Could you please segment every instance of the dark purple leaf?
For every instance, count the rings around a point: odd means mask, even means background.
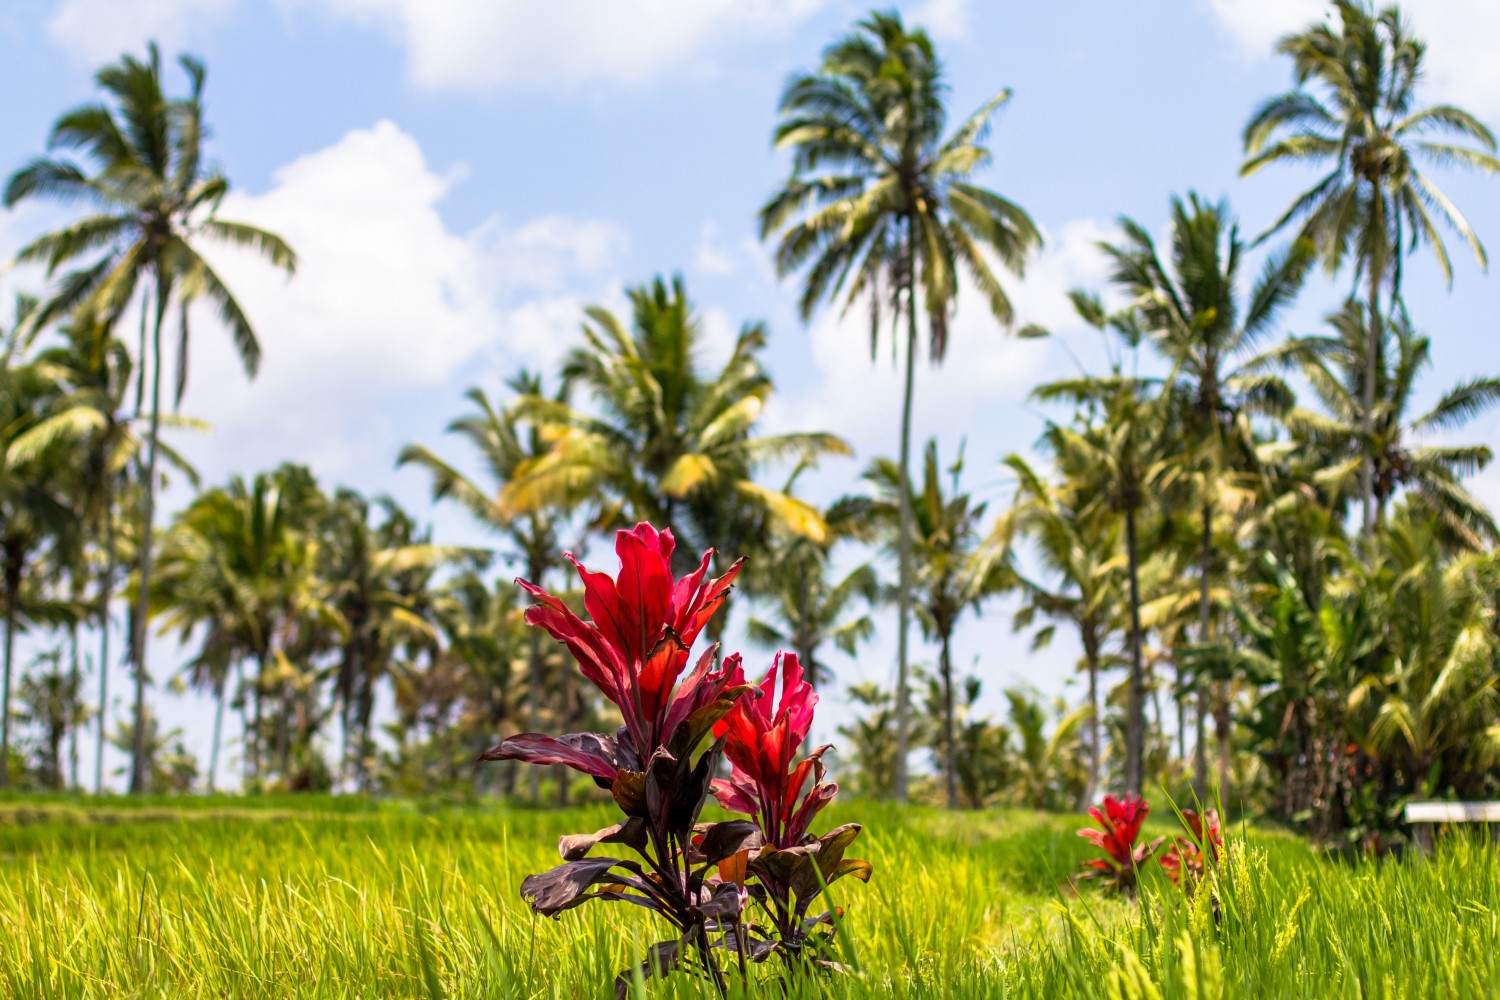
[[[562,764],[598,778],[613,780],[618,772],[616,744],[614,738],[594,733],[576,733],[554,738],[534,733],[524,733],[510,738],[480,756],[479,761],[516,760],[539,765]]]
[[[564,860],[573,861],[586,857],[593,848],[601,843],[622,844],[641,854],[647,843],[645,822],[636,816],[623,821],[590,834],[565,835],[560,839],[559,850]]]
[[[616,803],[627,816],[636,817],[647,817],[645,794],[645,774],[631,770],[620,770],[611,785],[611,793]]]
[[[713,864],[730,857],[742,850],[759,846],[760,831],[756,823],[746,820],[731,820],[710,825],[703,832],[703,837],[698,846],[702,863]]]
[[[582,902],[587,889],[602,882],[619,882],[618,877],[610,875],[609,869],[621,862],[617,858],[587,858],[569,862],[543,873],[528,876],[521,884],[521,894],[538,912],[548,916],[553,916]]]
[[[738,915],[741,911],[741,900],[739,888],[732,883],[720,884],[710,899],[699,906],[692,908],[692,915],[701,921],[721,921]]]
[[[858,836],[862,829],[859,824],[845,824],[826,834],[812,845],[817,864],[798,869],[791,881],[791,887],[798,897],[797,910],[799,914],[805,912],[806,907],[835,876],[847,847]]]

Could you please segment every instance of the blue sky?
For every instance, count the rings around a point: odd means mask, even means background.
[[[209,483],[292,459],[309,462],[324,481],[390,494],[431,519],[442,542],[484,543],[459,512],[427,507],[424,476],[393,468],[399,446],[417,440],[460,455],[441,433],[470,384],[493,389],[520,365],[547,367],[574,341],[583,303],[618,304],[623,286],[680,271],[705,317],[711,358],[744,320],[766,320],[772,332],[769,362],[782,390],[765,417],[777,429],[828,429],[849,438],[859,458],[829,464],[810,485],[823,498],[853,488],[866,460],[895,450],[900,387],[887,353],[872,367],[864,320],[825,314],[805,326],[794,312],[795,284],[778,282],[755,236],[754,212],[787,169],[768,146],[780,85],[868,8],[842,0],[570,0],[549,4],[468,0],[16,0],[0,8],[0,74],[9,97],[0,136],[0,164],[7,172],[38,152],[57,113],[91,96],[93,68],[151,38],[206,59],[213,154],[236,184],[222,214],[275,228],[298,248],[303,267],[290,283],[228,253],[218,261],[255,321],[266,351],[260,378],[246,383],[218,330],[200,323],[185,411],[212,423],[214,432],[181,441]],[[1285,171],[1239,180],[1239,129],[1257,101],[1289,85],[1288,67],[1270,51],[1275,37],[1321,14],[1317,0],[1072,0],[1063,4],[928,0],[895,5],[934,34],[947,65],[955,120],[1006,86],[1015,91],[991,135],[995,158],[979,179],[1027,207],[1044,229],[1048,245],[1011,289],[1023,322],[1041,322],[1087,358],[1093,339],[1071,320],[1066,289],[1102,286],[1103,264],[1092,246],[1123,212],[1159,233],[1173,192],[1226,196],[1254,236],[1307,180]],[[960,308],[947,365],[918,373],[918,440],[937,433],[946,459],[966,440],[966,482],[998,508],[1009,494],[996,460],[1035,441],[1043,416],[1024,399],[1034,383],[1071,368],[1062,344],[1006,339],[973,296]],[[1406,293],[1417,322],[1436,342],[1427,396],[1463,377],[1500,369],[1494,326],[1496,283],[1463,258],[1451,294],[1426,259],[1411,267]],[[1500,124],[1500,68],[1486,47],[1500,32],[1500,6],[1489,0],[1412,0],[1405,8],[1431,46],[1427,101],[1455,101]],[[958,663],[985,678],[987,706],[1015,679],[1062,691],[1078,654],[1065,640],[1034,656],[1009,629],[1009,607],[998,602],[960,635]],[[1500,242],[1500,184],[1459,175],[1439,178],[1481,233]],[[63,216],[31,207],[0,215],[0,259]],[[893,623],[883,623],[879,640],[842,669],[842,680],[886,679],[892,671]],[[1319,277],[1288,320],[1289,331],[1310,332],[1340,291]],[[166,701],[163,712],[201,751],[207,744],[204,705],[189,697]],[[155,654],[158,677],[174,668],[180,654],[164,642]],[[1500,420],[1491,414],[1467,436],[1500,439]],[[1491,471],[1476,488],[1500,506],[1500,474]],[[0,294],[36,280],[0,273]]]

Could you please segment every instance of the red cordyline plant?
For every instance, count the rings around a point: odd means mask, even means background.
[[[1202,815],[1191,809],[1186,809],[1180,814],[1189,836],[1175,838],[1171,846],[1160,856],[1160,864],[1171,880],[1191,892],[1204,875],[1209,866],[1217,865],[1223,853],[1224,847],[1219,816],[1215,809],[1209,809]]]
[[[808,917],[808,908],[828,884],[849,874],[867,882],[872,872],[869,862],[844,857],[845,851],[862,830],[859,824],[845,824],[818,838],[807,833],[814,818],[837,794],[837,784],[826,781],[822,757],[830,747],[823,745],[798,761],[798,753],[808,734],[818,699],[795,654],[780,653],[753,695],[741,698],[715,727],[732,767],[731,777],[713,782],[713,792],[724,808],[753,817],[759,835],[719,867],[722,877],[738,883],[767,916],[767,930],[748,922],[731,939],[741,958],[761,962],[775,952],[791,963],[806,957],[821,967],[837,967],[826,957],[836,910]],[[747,875],[754,875],[757,882],[747,884]]]
[[[1150,810],[1146,801],[1132,791],[1120,799],[1107,795],[1103,799],[1103,809],[1091,806],[1089,813],[1102,829],[1079,829],[1078,835],[1092,842],[1104,853],[1104,857],[1086,860],[1082,865],[1084,870],[1078,877],[1082,879],[1099,879],[1110,888],[1127,895],[1134,894],[1139,869],[1160,844],[1160,840],[1152,843],[1138,843],[1141,828]]]
[[[735,954],[741,970],[777,951],[798,954],[807,936],[805,928],[776,925],[774,936],[753,923],[744,910],[751,899],[769,900],[781,884],[766,885],[761,857],[779,850],[776,837],[764,837],[761,824],[742,819],[703,825],[697,821],[728,744],[736,741],[725,718],[756,690],[746,684],[738,654],[717,661],[717,645],[707,648],[689,669],[691,646],[726,598],[742,560],[721,577],[707,578],[713,550],[706,551],[697,570],[678,580],[671,573],[673,535],[644,523],[615,536],[620,568],[616,577],[588,570],[569,555],[582,580],[588,621],[580,618],[559,599],[527,581],[517,582],[539,601],[525,617],[567,646],[581,673],[620,709],[623,723],[615,734],[516,735],[484,754],[481,760],[518,760],[540,765],[563,764],[589,775],[610,793],[626,818],[594,833],[565,836],[558,845],[565,864],[522,880],[521,893],[538,913],[554,917],[593,898],[630,902],[657,913],[673,927],[673,936],[653,946],[644,962],[616,978],[616,995],[623,998],[636,976],[649,977],[682,968],[711,980],[721,994],[727,989],[719,954]],[[837,876],[843,849],[816,841],[799,849],[802,866],[777,864],[772,874],[797,877],[798,900],[815,898],[806,879],[830,880],[821,867],[829,859]],[[590,855],[600,845],[624,846],[639,859]],[[816,790],[829,799],[819,760],[812,759]]]

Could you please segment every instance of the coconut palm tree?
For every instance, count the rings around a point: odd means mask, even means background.
[[[938,680],[941,687],[942,725],[937,736],[949,808],[959,807],[959,783],[955,729],[955,683],[951,644],[956,627],[966,611],[977,610],[984,600],[1009,584],[1012,578],[1008,564],[983,557],[981,529],[987,506],[961,490],[962,447],[954,464],[946,470],[951,480],[945,493],[935,439],[929,441],[925,450],[921,490],[909,498],[907,505],[913,514],[912,539],[918,567],[914,577],[917,616],[927,636],[939,645]],[[884,528],[887,539],[899,533],[901,476],[898,466],[887,458],[873,462],[865,477],[875,489],[867,517]]]
[[[1012,303],[986,254],[1018,276],[1042,237],[1023,208],[972,181],[974,172],[991,160],[985,137],[995,112],[1010,99],[1010,90],[1002,91],[946,136],[945,76],[929,36],[919,28],[908,28],[895,13],[873,14],[825,51],[819,71],[795,75],[783,92],[774,144],[793,153],[791,176],[760,210],[762,239],[780,234],[775,259],[779,274],[804,273],[800,308],[806,320],[824,300],[866,305],[870,310],[872,355],[880,335],[882,311],[889,307],[907,327],[896,339],[904,345],[905,371],[899,460],[902,498],[910,496],[910,448],[919,312],[926,315],[931,358],[939,363],[946,352],[948,321],[958,296],[960,272],[967,274],[997,320],[1009,326],[1013,319]],[[897,723],[899,743],[895,788],[899,801],[906,798],[909,707],[907,647],[913,583],[910,511],[904,513],[899,546]]]
[[[376,689],[404,645],[436,643],[437,633],[428,613],[432,574],[461,551],[456,548],[433,545],[411,516],[386,497],[374,501],[384,519],[371,524],[371,503],[352,490],[340,489],[333,498],[321,532],[322,576],[329,587],[326,600],[347,628],[340,640],[334,697],[338,700],[343,743],[340,772],[341,778],[351,763],[349,733],[357,733],[353,758],[355,780],[367,789],[369,777],[366,762],[375,756],[371,736]]]
[[[1478,375],[1448,390],[1425,414],[1413,415],[1418,377],[1430,363],[1430,339],[1414,331],[1408,317],[1377,318],[1372,326],[1367,309],[1353,301],[1328,319],[1330,335],[1298,339],[1286,353],[1302,361],[1301,369],[1324,412],[1300,408],[1287,416],[1293,432],[1329,461],[1314,477],[1335,499],[1351,494],[1360,468],[1373,467],[1376,526],[1384,523],[1387,507],[1402,493],[1412,507],[1436,519],[1446,543],[1477,551],[1500,538],[1492,513],[1462,485],[1462,478],[1484,469],[1494,456],[1487,445],[1438,444],[1421,438],[1458,429],[1500,403],[1500,378]],[[1385,345],[1373,354],[1384,364],[1373,380],[1367,379],[1368,340],[1379,338]],[[1369,381],[1375,382],[1375,412],[1366,414],[1360,389]]]
[[[1379,556],[1363,583],[1389,598],[1384,610],[1387,652],[1386,667],[1355,686],[1348,696],[1352,711],[1369,720],[1368,739],[1373,750],[1398,760],[1421,796],[1434,796],[1467,772],[1484,773],[1500,762],[1500,727],[1494,724],[1500,709],[1500,676],[1495,667],[1500,647],[1493,611],[1494,594],[1500,585],[1500,564],[1492,553],[1465,553],[1444,561],[1436,527],[1421,511],[1404,511],[1377,536]]]
[[[1068,711],[1060,698],[1052,705],[1056,718],[1050,734],[1047,730],[1048,714],[1046,705],[1038,695],[1023,688],[1012,688],[1005,691],[1009,729],[1016,739],[1016,748],[1011,759],[1017,797],[1024,806],[1034,809],[1066,808],[1076,802],[1077,796],[1074,785],[1078,753],[1079,733],[1088,712],[1087,706]]]
[[[1113,373],[1105,376],[1082,376],[1042,384],[1031,395],[1041,402],[1066,402],[1077,408],[1072,424],[1049,424],[1043,436],[1064,477],[1083,495],[1090,498],[1085,509],[1108,510],[1123,521],[1127,608],[1126,647],[1129,659],[1129,677],[1127,683],[1125,777],[1126,790],[1140,791],[1144,782],[1145,721],[1144,706],[1146,682],[1141,618],[1140,555],[1140,522],[1150,503],[1151,491],[1163,478],[1163,456],[1171,454],[1168,401],[1157,380]]]
[[[11,702],[16,636],[26,619],[36,618],[42,601],[41,589],[30,577],[44,554],[68,529],[72,519],[63,495],[68,465],[58,447],[17,453],[14,442],[43,418],[60,388],[43,367],[22,357],[22,327],[19,321],[0,342],[0,606],[4,629],[3,674],[0,678],[0,788],[8,787],[11,740]],[[23,319],[26,306],[18,308],[18,320]]]
[[[63,343],[40,352],[37,359],[65,389],[52,402],[47,413],[13,443],[13,453],[23,459],[40,453],[60,440],[83,457],[75,467],[74,507],[79,526],[98,548],[94,560],[98,569],[93,614],[99,629],[99,685],[94,791],[102,793],[110,657],[110,609],[114,596],[120,558],[116,535],[125,481],[143,453],[142,418],[127,408],[133,367],[127,346],[114,335],[114,325],[101,321],[95,313],[80,309],[58,328]],[[197,473],[180,453],[164,442],[160,444],[161,455],[195,490],[199,483]],[[169,426],[202,426],[179,415],[162,415],[162,424]]]
[[[545,486],[545,502],[538,496],[521,511],[513,510],[505,501],[505,490],[524,470],[550,458],[552,446],[540,421],[529,416],[535,410],[571,415],[565,390],[554,396],[545,396],[540,376],[523,370],[506,385],[527,406],[498,406],[476,387],[465,394],[474,411],[450,422],[447,432],[462,436],[479,456],[490,484],[482,486],[457,466],[421,444],[406,445],[398,456],[398,465],[415,465],[430,472],[434,500],[452,500],[464,508],[476,522],[503,538],[509,551],[505,554],[520,561],[525,579],[541,586],[563,559],[562,535],[569,512],[594,497],[592,480],[572,484],[566,476],[558,476]],[[528,731],[539,731],[546,658],[539,629],[528,629]],[[532,800],[539,800],[541,770],[533,767],[529,771]]]
[[[1482,267],[1488,263],[1483,245],[1460,210],[1423,171],[1423,167],[1461,167],[1500,176],[1495,134],[1471,113],[1450,105],[1421,106],[1416,92],[1425,70],[1426,44],[1412,35],[1396,5],[1376,10],[1364,0],[1332,0],[1336,17],[1284,37],[1276,48],[1293,61],[1295,89],[1271,98],[1257,109],[1244,129],[1245,160],[1240,173],[1247,176],[1271,164],[1311,165],[1327,172],[1297,198],[1266,234],[1294,227],[1300,237],[1312,241],[1330,275],[1353,255],[1356,281],[1365,280],[1369,314],[1381,317],[1383,288],[1399,302],[1402,257],[1426,245],[1450,284],[1453,270],[1440,225],[1464,239]],[[1374,528],[1374,470],[1368,463],[1361,474],[1365,532]],[[1365,414],[1374,416],[1376,374],[1382,364],[1374,352],[1366,360],[1367,379],[1363,387]],[[1366,349],[1378,353],[1380,342],[1371,338]]]
[[[152,44],[145,62],[126,54],[95,77],[107,100],[69,110],[53,125],[49,148],[82,152],[88,163],[83,167],[66,155],[38,157],[11,176],[3,196],[7,207],[34,197],[88,205],[92,214],[33,241],[17,254],[18,261],[44,263],[49,274],[80,261],[87,261],[63,277],[58,291],[34,318],[39,325],[82,306],[112,323],[140,292],[141,325],[137,390],[139,410],[146,373],[150,372],[150,425],[144,473],[134,626],[136,746],[130,784],[132,792],[143,792],[146,783],[144,710],[148,676],[146,639],[150,602],[155,495],[157,487],[162,373],[166,363],[163,333],[167,315],[175,305],[179,321],[174,397],[179,403],[187,386],[190,304],[202,300],[212,305],[228,330],[248,375],[256,373],[261,350],[247,315],[197,247],[204,240],[249,249],[290,273],[295,267],[295,254],[278,236],[252,226],[219,218],[216,210],[229,189],[228,179],[205,161],[203,141],[208,131],[203,112],[204,65],[190,56],[178,58],[190,86],[185,97],[166,96],[159,53]]]
[[[834,674],[821,649],[830,644],[850,656],[875,633],[872,618],[858,608],[871,606],[879,599],[880,585],[874,566],[863,562],[838,579],[832,573],[831,558],[833,541],[848,537],[857,526],[848,523],[860,517],[857,505],[846,502],[837,503],[822,514],[834,537],[821,543],[793,533],[782,533],[762,566],[750,565],[749,576],[762,578],[755,588],[770,604],[768,617],[753,617],[746,623],[749,639],[767,648],[796,651],[812,687],[822,692]],[[805,741],[810,750],[812,739],[810,732]]]
[[[1015,567],[1015,548],[1026,542],[1040,569],[1040,574],[1017,573],[1023,601],[1015,616],[1016,629],[1030,626],[1039,616],[1049,622],[1036,632],[1032,647],[1041,648],[1050,642],[1059,623],[1075,628],[1083,651],[1081,666],[1087,672],[1089,714],[1086,733],[1090,773],[1079,805],[1091,804],[1098,790],[1102,760],[1100,722],[1099,673],[1109,665],[1108,641],[1122,601],[1120,559],[1122,522],[1111,510],[1090,504],[1088,494],[1070,482],[1051,483],[1020,455],[1010,455],[1003,462],[1018,479],[1013,505],[998,517],[985,546]]]
[[[1294,404],[1291,390],[1254,352],[1295,297],[1312,259],[1310,242],[1301,241],[1269,258],[1242,305],[1237,294],[1246,248],[1225,202],[1209,204],[1195,194],[1171,200],[1170,264],[1163,261],[1148,230],[1129,218],[1119,221],[1125,240],[1101,246],[1111,261],[1111,282],[1128,296],[1146,340],[1172,366],[1167,389],[1181,420],[1184,447],[1175,464],[1181,478],[1188,480],[1200,516],[1199,579],[1199,643],[1206,648],[1214,644],[1211,586],[1214,564],[1214,519],[1225,505],[1238,506],[1253,494],[1237,481],[1253,467],[1256,441],[1251,418],[1281,416]],[[1228,706],[1221,696],[1218,721],[1222,741],[1227,738]],[[1200,683],[1199,718],[1206,717],[1210,691]],[[1229,761],[1220,759],[1221,782],[1228,777]],[[1198,774],[1199,796],[1206,794],[1205,774]]]
[[[827,530],[815,506],[756,482],[755,475],[778,463],[810,463],[827,454],[848,455],[851,449],[840,439],[828,433],[756,434],[757,424],[774,386],[759,357],[768,340],[764,326],[748,323],[738,334],[727,362],[716,373],[702,370],[702,324],[679,277],[669,284],[659,279],[628,292],[633,309],[629,326],[603,308],[587,309],[583,345],[572,350],[563,362],[563,398],[526,394],[517,401],[517,415],[537,425],[550,445],[541,455],[523,461],[504,484],[500,501],[510,517],[549,508],[567,509],[579,496],[604,496],[619,514],[670,526],[681,538],[677,551],[684,564],[696,552],[712,546],[737,553],[761,548],[774,525],[820,540]],[[581,391],[588,401],[576,406],[567,401]]]
[[[227,696],[227,676],[217,673],[232,661],[252,663],[254,718],[247,728],[246,764],[250,776],[262,782],[275,764],[285,769],[289,756],[292,683],[303,673],[292,660],[310,647],[301,634],[310,630],[344,630],[346,624],[327,600],[327,586],[317,573],[317,542],[311,535],[322,499],[306,469],[286,466],[249,481],[235,476],[227,486],[202,492],[178,517],[163,543],[161,593],[152,600],[163,615],[163,629],[177,629],[185,642],[200,625],[206,627],[198,659],[204,676],[218,699],[216,730],[221,729],[223,704]],[[280,699],[280,713],[273,723],[276,742],[274,760],[264,747],[264,703],[268,695]]]

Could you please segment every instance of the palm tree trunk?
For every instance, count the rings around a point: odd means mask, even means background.
[[[1230,795],[1232,768],[1232,704],[1230,682],[1221,680],[1217,685],[1219,693],[1215,707],[1215,724],[1219,747],[1219,759],[1218,763],[1219,781],[1218,798],[1220,802],[1228,802]]]
[[[1374,467],[1375,456],[1369,448],[1373,435],[1377,375],[1380,362],[1380,340],[1383,333],[1379,309],[1379,294],[1383,268],[1382,254],[1384,237],[1384,206],[1378,180],[1370,179],[1374,219],[1371,227],[1377,237],[1372,250],[1374,257],[1368,263],[1368,301],[1366,361],[1363,389],[1363,405],[1364,460],[1361,464],[1361,481],[1363,512],[1362,534],[1368,539],[1376,525]]]
[[[67,706],[70,713],[70,723],[76,722],[76,700],[81,698],[81,683],[79,645],[79,627],[76,620],[70,623],[71,673],[70,682],[71,698],[75,700],[75,704]],[[71,724],[69,728],[69,783],[71,787],[77,789],[79,781],[78,724]]]
[[[211,793],[216,792],[216,774],[220,754],[222,725],[226,699],[227,677],[218,683],[214,723],[207,779],[207,790]]]
[[[918,340],[916,309],[916,264],[915,228],[908,219],[907,306],[908,327],[899,458],[898,539],[898,651],[896,705],[897,745],[893,788],[896,801],[903,803],[908,800],[909,706],[909,638],[912,594],[912,517],[909,465],[910,459],[914,393],[914,379]]]
[[[20,583],[20,559],[14,551],[7,549],[3,568],[5,588],[5,642],[3,672],[3,692],[0,696],[0,788],[8,788],[10,784],[11,689],[14,651],[14,641],[18,611],[18,591]]]
[[[1079,803],[1080,811],[1091,805],[1098,789],[1102,757],[1100,739],[1099,700],[1098,691],[1099,654],[1098,641],[1091,627],[1086,626],[1082,635],[1088,678],[1088,692],[1090,711],[1088,726],[1089,758],[1089,768],[1085,788]]]
[[[95,757],[95,795],[103,794],[104,757],[108,711],[108,683],[111,664],[109,651],[110,641],[110,607],[116,559],[114,536],[113,497],[107,494],[105,505],[105,564],[99,583],[98,614],[100,626],[100,682],[97,727],[97,743]]]
[[[1175,694],[1177,723],[1178,758],[1182,762],[1187,759],[1186,738],[1186,675],[1180,648],[1174,643],[1172,654],[1176,679],[1176,690]]]
[[[1212,554],[1212,504],[1205,504],[1201,513],[1200,559],[1199,572],[1199,645],[1205,649],[1212,640],[1211,632],[1212,622],[1210,598],[1210,565]],[[1194,690],[1197,694],[1194,791],[1200,801],[1206,801],[1207,783],[1206,719],[1210,711],[1210,693],[1199,669],[1195,674],[1193,682]]]
[[[1125,782],[1127,791],[1141,792],[1144,784],[1143,748],[1143,691],[1144,679],[1138,571],[1139,559],[1135,503],[1125,504],[1127,561],[1130,607],[1130,630],[1129,641],[1131,662],[1127,699]]]
[[[944,629],[941,639],[940,666],[942,677],[944,705],[944,732],[945,774],[948,809],[959,808],[957,758],[955,734],[953,675],[951,656],[951,626]]]
[[[135,686],[134,725],[130,788],[131,794],[145,794],[149,782],[146,763],[146,732],[145,721],[148,654],[147,649],[150,591],[153,551],[153,523],[159,446],[162,351],[162,332],[167,296],[167,284],[157,264],[152,355],[152,399],[146,475],[143,492],[138,581],[137,609],[134,621]]]

